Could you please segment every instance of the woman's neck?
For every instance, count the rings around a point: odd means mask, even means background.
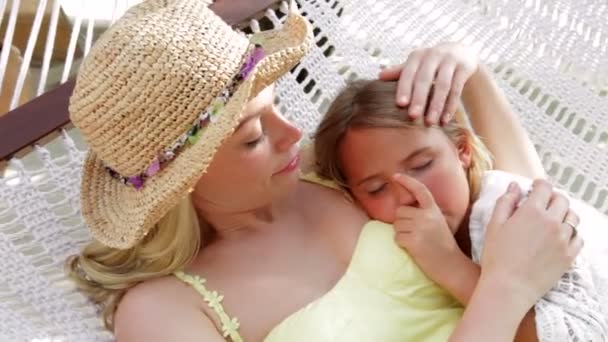
[[[220,239],[224,240],[233,239],[237,239],[254,233],[265,232],[276,227],[281,227],[277,222],[282,222],[288,217],[298,210],[292,210],[297,203],[296,199],[298,195],[297,190],[291,192],[283,197],[265,205],[256,208],[244,210],[238,210],[219,208],[194,198],[195,208],[199,216],[203,218],[214,230],[215,239]]]

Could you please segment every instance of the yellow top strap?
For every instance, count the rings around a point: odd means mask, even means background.
[[[196,275],[189,275],[182,271],[176,271],[174,274],[178,279],[191,286],[200,294],[208,305],[218,316],[222,325],[223,338],[229,337],[234,342],[244,342],[238,331],[240,325],[238,320],[236,317],[230,318],[226,313],[221,303],[224,297],[216,291],[210,291],[204,286],[206,280]]]

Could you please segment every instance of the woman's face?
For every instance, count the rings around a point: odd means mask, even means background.
[[[301,131],[288,121],[278,112],[273,103],[273,87],[271,86],[262,91],[246,105],[239,126],[231,136],[225,140],[216,153],[212,162],[195,188],[196,196],[205,202],[206,206],[228,213],[241,212],[258,209],[270,203],[293,190],[298,180],[299,157],[297,143],[301,137]]]
[[[470,191],[465,170],[470,164],[470,154],[467,148],[460,152],[456,147],[439,128],[360,128],[348,130],[339,147],[339,153],[344,175],[355,198],[372,218],[390,223],[394,222],[396,208],[402,205],[416,205],[415,200],[408,190],[394,180],[393,175],[403,173],[415,178],[428,188],[445,217],[450,229],[455,232],[463,221],[468,209]]]

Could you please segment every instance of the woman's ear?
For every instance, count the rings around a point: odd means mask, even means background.
[[[471,166],[472,160],[472,153],[471,138],[470,133],[467,129],[462,129],[462,133],[457,145],[458,155],[460,161],[464,168],[467,169]]]

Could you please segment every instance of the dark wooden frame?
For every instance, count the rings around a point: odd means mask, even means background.
[[[0,117],[0,161],[8,160],[18,152],[67,125],[69,121],[68,105],[70,96],[74,87],[75,81],[71,80]],[[270,6],[279,0],[219,0],[210,5],[215,12],[229,23],[233,24],[241,22]]]

